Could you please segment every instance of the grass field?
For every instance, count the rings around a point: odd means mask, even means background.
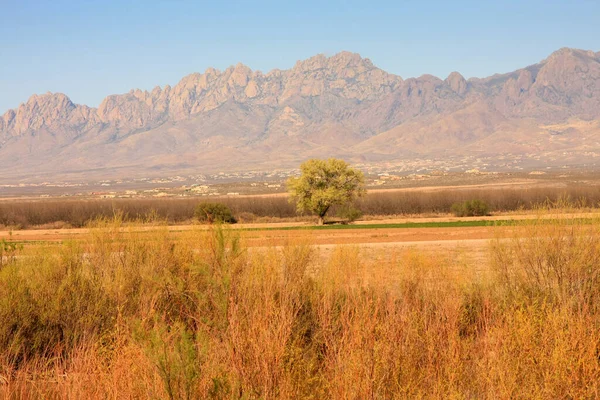
[[[135,226],[116,218],[93,221],[79,236],[52,244],[39,241],[4,255],[0,275],[0,398],[503,398],[594,398],[600,396],[600,219],[594,216],[544,213],[509,225],[477,220],[477,225],[462,225],[452,221],[430,225],[386,224],[329,226],[324,229],[255,230],[194,226],[174,232],[167,224]],[[410,241],[424,245],[401,246],[403,238]],[[477,251],[468,245],[477,238]]]
[[[243,228],[241,229],[249,231],[256,230],[298,230],[302,229],[313,230],[333,230],[356,229],[399,229],[420,228],[469,227],[492,226],[504,223],[511,223],[510,220],[491,221],[481,220],[470,220],[466,221],[432,222],[417,222],[395,223],[379,223],[357,224],[314,225],[308,226],[297,226],[266,228]]]

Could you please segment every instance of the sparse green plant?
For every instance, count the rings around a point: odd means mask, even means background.
[[[345,223],[351,223],[362,217],[363,214],[361,210],[351,204],[348,204],[341,207],[337,210],[337,216],[343,219]]]
[[[6,264],[14,263],[19,252],[23,250],[23,244],[12,241],[12,232],[9,232],[9,240],[4,239],[0,240],[0,268]]]
[[[193,335],[184,325],[179,322],[168,324],[156,318],[150,326],[140,326],[135,329],[134,334],[135,339],[140,343],[149,359],[154,363],[163,382],[169,399],[194,399],[194,386],[200,373],[199,368],[197,348]]]
[[[195,215],[199,222],[214,223],[236,223],[236,220],[233,215],[230,209],[225,205],[221,203],[212,203],[207,202],[198,204],[195,210]]]
[[[476,199],[474,200],[467,200],[463,202],[457,203],[452,204],[452,211],[456,217],[474,216],[484,216],[489,215],[489,206],[485,202],[481,200]]]

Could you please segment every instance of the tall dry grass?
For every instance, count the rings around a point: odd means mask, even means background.
[[[184,239],[174,240],[162,224],[150,235],[122,229],[122,218],[94,221],[91,236],[85,241],[25,250],[0,271],[0,396],[7,398],[295,398],[596,398],[600,393],[600,322],[598,281],[600,240],[600,221],[558,220],[550,222],[546,216],[513,231],[516,236],[500,238],[491,244],[491,271],[482,279],[450,254],[421,254],[413,250],[393,253],[374,261],[366,257],[358,247],[339,247],[326,256],[306,243],[290,244],[281,248],[247,249],[238,233],[217,227],[212,232],[190,231]]]

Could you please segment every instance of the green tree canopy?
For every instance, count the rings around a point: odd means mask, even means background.
[[[335,205],[343,205],[353,201],[357,197],[364,195],[364,176],[362,172],[349,166],[345,161],[339,159],[331,158],[327,160],[311,159],[300,165],[301,176],[290,178],[287,183],[288,189],[292,197],[292,200],[296,202],[298,211],[303,212],[307,211],[316,214],[319,218],[319,224],[323,224],[324,218],[328,210]]]

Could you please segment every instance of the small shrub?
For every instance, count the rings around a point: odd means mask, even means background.
[[[459,203],[454,203],[451,208],[451,209],[455,216],[459,217],[472,216],[482,216],[489,215],[489,209],[488,205],[484,201],[475,199],[476,200],[469,200]]]
[[[252,223],[256,222],[257,218],[258,218],[254,213],[248,212],[242,212],[238,214],[238,221],[242,223]]]
[[[465,216],[465,203],[467,202],[458,202],[453,204],[452,203],[451,210],[452,212],[455,216],[460,217]]]
[[[223,204],[219,203],[210,203],[201,203],[196,207],[195,211],[195,215],[197,219],[201,222],[214,223],[216,222],[221,223],[235,223],[237,222],[232,213],[229,207]]]
[[[363,214],[361,210],[353,206],[349,205],[342,207],[338,210],[337,215],[338,217],[342,218],[348,223],[355,222],[358,218],[362,217]]]
[[[12,232],[9,232],[10,237],[9,242],[5,239],[0,240],[0,268],[6,263],[13,263],[16,259],[17,253],[23,250],[23,245],[11,241],[12,237]]]

